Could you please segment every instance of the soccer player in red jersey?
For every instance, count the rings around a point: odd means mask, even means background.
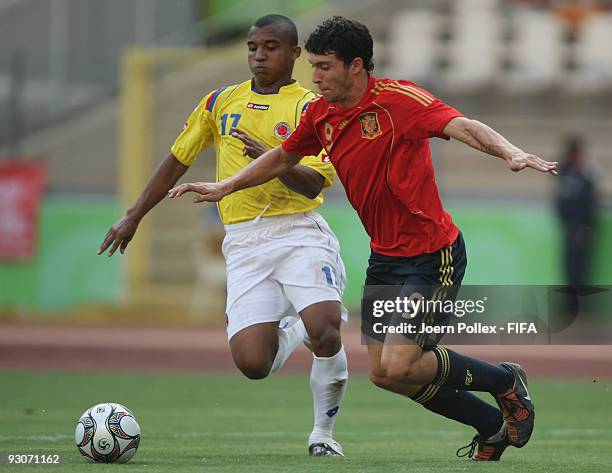
[[[285,172],[300,161],[302,156],[315,154],[323,145],[345,188],[348,199],[357,212],[371,240],[371,252],[365,285],[402,285],[409,291],[411,287],[431,287],[430,297],[453,298],[463,277],[467,259],[461,233],[441,204],[435,180],[428,138],[456,139],[476,149],[501,159],[515,172],[528,168],[556,175],[558,165],[525,152],[486,125],[466,117],[425,90],[408,81],[375,78],[372,74],[373,40],[366,26],[336,15],[319,25],[306,42],[315,83],[322,94],[307,107],[298,127],[288,139],[230,178],[217,183],[187,183],[172,189],[170,195],[176,197],[190,191],[196,192],[195,202],[216,201],[233,192],[263,183]],[[479,461],[499,460],[507,446],[523,447],[530,438],[534,424],[534,409],[527,388],[526,374],[520,366],[513,363],[493,364],[463,355],[438,345],[439,339],[417,335],[375,334],[371,314],[362,314],[362,330],[367,340],[370,363],[370,379],[379,387],[411,398],[431,411],[475,428],[477,432],[467,453]],[[471,391],[489,392],[494,396],[499,409],[478,398]],[[421,321],[437,324],[426,315]]]

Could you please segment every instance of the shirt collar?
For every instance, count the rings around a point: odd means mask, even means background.
[[[291,93],[295,91],[300,88],[298,81],[294,81],[294,82],[281,87],[278,92],[264,93],[257,92],[253,88],[253,79],[251,79],[250,89],[253,94],[265,96],[269,95],[273,95]]]

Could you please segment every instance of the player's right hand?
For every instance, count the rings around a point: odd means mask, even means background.
[[[126,248],[133,237],[137,229],[139,221],[126,215],[114,224],[107,233],[97,253],[99,255],[105,252],[107,248],[111,247],[108,253],[109,258],[119,249],[121,254],[124,254]]]
[[[222,182],[215,183],[196,182],[192,183],[184,183],[171,189],[168,193],[170,198],[180,197],[188,192],[192,192],[199,194],[193,198],[193,203],[210,202],[217,202],[227,195],[229,192],[226,187]]]

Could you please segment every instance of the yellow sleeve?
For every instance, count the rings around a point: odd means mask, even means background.
[[[214,142],[214,133],[212,125],[214,122],[211,111],[207,110],[207,104],[210,105],[210,98],[216,92],[213,92],[205,97],[194,110],[188,118],[182,131],[176,139],[171,148],[171,153],[183,164],[188,166],[192,164],[200,152]]]
[[[325,179],[324,188],[330,187],[332,185],[336,175],[333,165],[329,162],[329,158],[324,150],[317,156],[306,156],[301,159],[300,164],[308,167],[313,169],[322,175]]]

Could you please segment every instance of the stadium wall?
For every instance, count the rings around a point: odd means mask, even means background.
[[[64,315],[67,310],[93,305],[116,306],[124,300],[122,289],[126,275],[122,257],[104,258],[96,255],[96,249],[109,226],[121,212],[119,202],[110,198],[83,198],[79,196],[51,196],[43,203],[40,218],[40,232],[37,255],[28,263],[12,264],[0,263],[0,315],[14,314],[20,311],[29,311],[48,317]],[[469,264],[464,284],[562,284],[561,233],[554,215],[545,204],[526,206],[514,203],[453,202],[448,208],[464,234],[468,251]],[[369,254],[369,241],[353,209],[343,200],[331,199],[320,209],[340,240],[349,280],[346,295],[346,305],[353,309],[358,309],[363,277]],[[595,284],[611,284],[609,268],[612,264],[612,247],[605,242],[612,240],[612,212],[608,212],[601,217],[597,233],[592,280]],[[182,303],[177,296],[176,307]],[[194,260],[193,265],[202,263]]]
[[[120,258],[102,259],[96,255],[97,246],[109,227],[119,213],[119,205],[116,199],[79,196],[66,196],[48,197],[42,204],[39,219],[39,238],[36,255],[31,261],[24,263],[0,263],[0,316],[22,311],[43,311],[48,315],[85,304],[117,302],[121,294],[122,272]]]

